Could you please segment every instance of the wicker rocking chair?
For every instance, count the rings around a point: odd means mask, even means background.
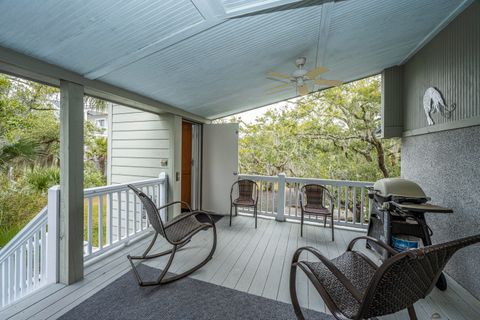
[[[156,232],[150,244],[141,256],[127,256],[130,262],[140,286],[146,286],[161,285],[169,283],[187,276],[194,272],[206,264],[212,257],[216,248],[217,239],[215,222],[206,212],[200,211],[191,211],[190,207],[185,203],[181,201],[177,201],[169,203],[156,209],[155,203],[144,193],[139,189],[131,185],[127,185],[140,199],[146,212],[151,225]],[[190,241],[194,235],[201,231],[212,228],[213,234],[213,244],[209,254],[201,263],[182,273],[174,276],[165,277],[173,261],[176,252]],[[134,260],[145,260],[159,257],[170,254],[169,260],[163,270],[155,281],[143,281],[133,261]],[[160,216],[159,211],[173,205],[180,203],[186,206],[190,212],[185,212],[164,224]],[[153,254],[148,254],[152,248],[159,234],[163,237],[174,247],[172,249]],[[210,221],[206,223],[199,222],[195,216],[204,215]]]
[[[330,260],[321,255],[315,248],[309,247],[298,248],[294,255],[291,268],[290,281],[290,293],[294,309],[298,319],[304,319],[296,294],[296,273],[297,267],[303,270],[321,296],[336,319],[367,319],[394,313],[407,308],[410,319],[417,319],[413,304],[420,299],[424,298],[430,293],[446,264],[456,251],[467,246],[480,242],[480,234],[444,243],[411,250],[399,253],[384,243],[372,237],[364,236],[353,239],[348,246],[347,251],[338,257]],[[379,267],[363,254],[352,250],[355,243],[361,239],[367,239],[376,243],[393,255]],[[320,260],[319,262],[299,261],[299,256],[304,251],[310,252]]]

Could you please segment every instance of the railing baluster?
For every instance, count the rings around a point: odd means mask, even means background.
[[[41,270],[40,271],[40,282],[43,284],[45,282],[47,274],[46,271],[47,249],[46,228],[46,224],[41,227],[41,246],[40,257],[41,261],[40,266]]]
[[[20,291],[21,293],[20,286],[20,248],[18,248],[15,252],[15,299],[18,299],[20,296]]]
[[[295,183],[295,217],[298,217],[298,213],[299,199],[299,194],[301,186],[300,183]]]
[[[8,259],[8,301],[10,302],[14,301],[14,256],[12,255],[10,255]]]
[[[103,248],[103,195],[99,195],[98,198],[98,246],[99,250],[102,250]]]
[[[364,208],[365,192],[364,194],[365,188],[363,187],[361,187],[361,197],[360,214],[360,222],[363,227],[364,224]]]
[[[355,225],[356,221],[357,223],[356,218],[356,205],[357,201],[356,196],[356,187],[353,187],[353,195],[352,193],[353,200],[352,217],[352,221]]]
[[[113,194],[109,193],[108,195],[109,207],[109,225],[110,223],[108,238],[108,245],[112,245],[113,241]]]
[[[347,185],[345,188],[345,220],[344,222],[348,223],[348,212],[349,196],[349,188]]]
[[[91,255],[92,253],[92,230],[93,226],[92,219],[92,197],[88,197],[88,202],[87,200],[88,206],[88,219],[87,228],[87,242],[88,240],[87,249],[88,255]]]
[[[0,263],[0,306],[2,307],[6,305],[6,292],[7,286],[6,281],[5,266],[5,262],[1,262],[3,263]]]
[[[260,206],[259,211],[262,212],[263,206],[263,182],[260,178],[259,180],[259,184],[260,198],[259,203],[260,201]]]
[[[127,238],[129,238],[130,234],[130,226],[129,203],[129,190],[126,190],[125,193],[125,212],[126,222],[125,227],[126,231],[125,233]]]
[[[38,250],[39,246],[38,237],[38,232],[35,232],[34,234],[34,238],[33,257],[34,261],[33,265],[34,269],[33,268],[34,283],[34,287],[35,289],[38,285],[38,277],[39,271],[38,273],[39,267],[39,259],[38,261],[39,254]]]
[[[32,282],[32,278],[33,260],[32,261],[33,256],[32,252],[33,250],[32,239],[31,237],[27,240],[28,242],[27,261],[27,291],[30,291],[32,287],[33,283]]]
[[[20,280],[21,286],[20,284],[21,296],[25,295],[26,287],[26,262],[27,264],[26,257],[26,252],[25,248],[26,244],[22,243],[20,247],[20,254],[21,258],[20,259],[21,263],[19,267],[20,273]]]
[[[137,202],[137,198],[135,195],[133,198],[133,204],[134,222],[134,233],[136,233],[138,232],[137,221],[138,217]]]
[[[140,200],[140,223],[141,231],[145,230],[144,229],[144,225],[143,212],[143,204]],[[141,188],[139,189],[142,190],[143,193],[143,188]]]
[[[121,239],[121,228],[122,224],[121,222],[122,216],[122,212],[121,195],[121,191],[120,191],[118,192],[117,193],[117,207],[118,205],[117,212],[118,217],[117,220],[117,241],[120,241]]]

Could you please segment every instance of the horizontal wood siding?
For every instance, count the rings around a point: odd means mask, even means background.
[[[119,105],[113,105],[111,115],[111,130],[110,147],[111,157],[109,175],[109,182],[113,184],[152,178],[156,178],[162,172],[170,173],[169,170],[172,154],[170,149],[171,143],[171,127],[172,119],[171,115],[161,115],[150,113]],[[162,161],[167,161],[168,166],[162,166]]]
[[[432,40],[407,62],[404,67],[404,130],[407,135],[411,135],[480,124],[480,24],[479,20],[480,14],[480,2],[476,1],[457,17]],[[427,127],[426,117],[423,106],[423,98],[425,90],[430,87],[436,87],[441,91],[448,106],[456,103],[456,109],[449,118],[444,117],[438,113],[432,114],[435,125]]]

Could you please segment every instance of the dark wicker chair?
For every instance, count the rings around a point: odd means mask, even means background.
[[[296,273],[297,267],[303,270],[315,287],[336,319],[366,319],[394,313],[407,308],[411,319],[417,319],[413,305],[418,300],[424,298],[430,293],[446,264],[454,253],[461,248],[480,242],[480,234],[444,243],[411,250],[399,253],[384,243],[372,237],[364,236],[353,239],[348,246],[347,251],[338,257],[330,260],[321,255],[315,248],[309,247],[299,248],[294,255],[291,268],[290,281],[290,293],[294,309],[298,319],[304,319],[296,294]],[[367,239],[382,247],[393,255],[382,264],[378,266],[363,254],[352,250],[355,243],[361,239]],[[318,262],[299,261],[299,256],[304,251],[310,252],[321,261]]]
[[[301,189],[300,196],[301,218],[301,236],[303,236],[303,231],[304,217],[306,214],[311,215],[316,215],[323,216],[324,227],[326,227],[327,216],[331,218],[331,231],[332,241],[334,241],[334,224],[333,220],[334,204],[334,199],[326,187],[316,184],[306,184]],[[329,207],[326,206],[325,199],[329,199]]]
[[[258,186],[255,181],[247,179],[242,179],[233,183],[231,188],[230,197],[230,227],[232,222],[232,208],[235,207],[235,217],[238,213],[238,207],[254,207],[255,228],[257,228],[257,215],[258,193]]]
[[[140,199],[146,212],[151,225],[156,232],[150,244],[141,256],[127,256],[130,262],[140,286],[162,285],[179,279],[185,277],[194,272],[206,264],[213,256],[216,246],[217,239],[215,222],[206,212],[200,211],[191,211],[189,205],[181,201],[172,202],[158,208],[150,197],[134,186],[127,185]],[[193,236],[199,232],[212,228],[213,234],[213,244],[209,254],[202,262],[188,270],[180,274],[166,278],[165,277],[173,261],[176,252],[182,247],[189,243]],[[163,270],[155,281],[143,281],[133,261],[134,260],[142,260],[155,258],[170,254],[169,260]],[[189,212],[185,212],[164,224],[160,216],[159,211],[175,204],[184,204],[189,210]],[[159,235],[163,237],[174,247],[172,249],[158,253],[148,255]],[[206,216],[207,223],[201,223],[196,217],[200,215]]]

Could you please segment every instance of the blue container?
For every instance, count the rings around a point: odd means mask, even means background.
[[[394,235],[396,236],[392,236],[392,245],[395,250],[402,252],[411,249],[415,249],[419,247],[420,243],[420,238],[415,237],[411,236],[401,235]]]

